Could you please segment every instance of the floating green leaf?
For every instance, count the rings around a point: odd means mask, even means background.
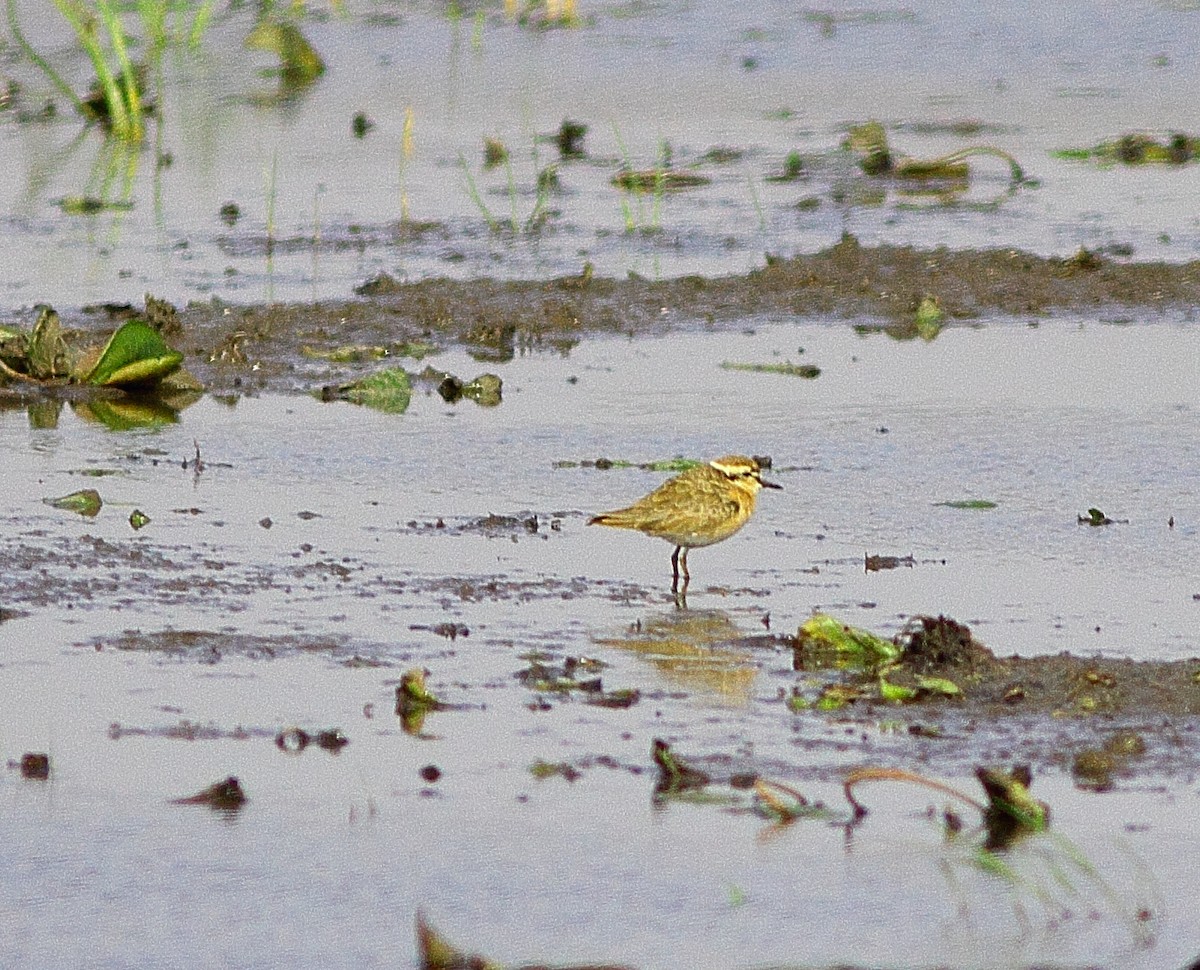
[[[134,509],[129,518],[129,522],[134,531],[139,530],[151,522],[150,518],[138,509]]]
[[[338,386],[331,391],[327,388],[324,397],[345,400],[386,413],[399,414],[404,413],[410,405],[412,391],[411,380],[405,369],[396,367],[380,370],[357,381]]]
[[[326,350],[307,345],[303,345],[300,349],[302,355],[309,358],[326,360],[339,363],[358,362],[381,359],[389,355],[388,349],[382,346],[360,345],[346,345]]]
[[[623,170],[610,180],[614,186],[628,191],[643,192],[677,191],[706,185],[711,182],[711,178],[688,171],[664,169]]]
[[[245,42],[247,48],[264,50],[277,54],[281,62],[281,77],[285,84],[292,86],[301,86],[312,83],[324,73],[325,66],[318,53],[295,25],[286,21],[262,20],[248,35]]]
[[[662,472],[681,472],[704,464],[704,462],[694,459],[677,457],[670,459],[655,460],[638,465],[637,467],[647,470]]]
[[[397,714],[412,708],[422,708],[427,710],[439,708],[442,704],[437,697],[426,685],[426,671],[414,668],[402,675],[400,686],[396,688]]]
[[[926,698],[930,695],[938,695],[944,697],[961,697],[962,691],[954,682],[946,678],[918,675],[914,677],[915,687],[892,683],[886,678],[886,672],[881,672],[879,678],[879,690],[882,699],[897,703],[908,703]]]
[[[1182,132],[1175,132],[1160,140],[1143,133],[1129,133],[1090,147],[1081,147],[1059,150],[1051,153],[1053,157],[1065,160],[1084,161],[1092,160],[1103,166],[1115,164],[1133,165],[1160,164],[1179,166],[1190,163],[1200,158],[1200,139]]]
[[[822,370],[817,366],[808,364],[800,365],[789,362],[771,363],[745,363],[725,361],[719,366],[727,370],[775,374],[813,379],[819,376]]]
[[[881,675],[879,679],[880,695],[884,700],[896,703],[905,703],[915,700],[919,693],[916,689],[892,683]]]
[[[996,508],[998,503],[990,500],[974,499],[969,499],[965,500],[955,500],[938,502],[933,504],[939,506],[957,509],[982,510],[988,510]]]
[[[158,382],[178,369],[183,361],[183,354],[170,348],[157,330],[140,320],[131,320],[123,325],[113,334],[97,362],[83,378],[84,383],[100,386],[148,385]]]
[[[824,687],[814,705],[815,709],[819,711],[830,711],[839,710],[863,697],[863,691],[857,686],[846,684],[831,684]]]
[[[659,793],[676,792],[685,789],[702,787],[708,784],[710,780],[709,776],[704,772],[684,763],[671,749],[668,743],[657,738],[652,741],[652,757],[659,771],[657,789]]]
[[[125,201],[107,201],[97,197],[72,195],[61,198],[58,203],[63,212],[68,215],[81,216],[94,215],[106,210],[127,211],[133,209],[133,203]]]
[[[85,489],[57,498],[49,498],[43,499],[44,503],[54,508],[75,512],[86,517],[95,517],[99,512],[103,503],[98,491],[94,489]]]
[[[950,697],[962,696],[962,690],[956,683],[946,678],[916,675],[916,683],[920,689],[929,693]]]

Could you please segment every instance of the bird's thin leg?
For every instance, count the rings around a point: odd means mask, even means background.
[[[677,590],[673,590],[674,601],[677,609],[682,610],[687,610],[687,581]]]
[[[674,593],[678,590],[679,576],[679,560],[680,552],[682,547],[677,546],[674,550],[671,558],[673,570],[673,577],[672,592]],[[685,563],[685,573],[686,571],[686,561]]]
[[[687,564],[688,547],[683,547],[682,555],[680,560],[680,564],[682,568],[685,586],[690,580],[690,575]]]

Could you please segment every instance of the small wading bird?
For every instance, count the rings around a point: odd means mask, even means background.
[[[740,530],[754,512],[757,494],[763,487],[779,489],[779,485],[761,478],[762,467],[758,459],[732,454],[684,471],[628,507],[598,515],[589,520],[589,525],[603,525],[634,530],[665,540],[676,546],[671,558],[673,569],[672,592],[678,592],[681,568],[685,592],[690,579],[687,563],[688,551],[694,547],[708,546],[728,538]]]

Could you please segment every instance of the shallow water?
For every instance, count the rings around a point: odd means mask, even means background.
[[[651,738],[662,737],[715,775],[749,769],[797,786],[841,811],[840,774],[857,764],[920,764],[969,790],[971,758],[1006,763],[1025,749],[1028,732],[1070,754],[1087,727],[1015,720],[969,729],[960,759],[886,724],[788,712],[780,699],[797,681],[789,648],[762,634],[791,632],[816,607],[890,636],[915,612],[953,615],[998,653],[1101,652],[1158,660],[1195,656],[1197,488],[1196,329],[1164,322],[1115,326],[1086,320],[947,329],[928,345],[816,322],[749,320],[745,332],[586,340],[566,353],[532,353],[498,365],[506,399],[494,410],[420,394],[402,417],[301,397],[205,398],[159,430],[111,432],[65,408],[55,427],[33,426],[23,410],[0,413],[7,494],[2,546],[7,608],[26,614],[2,622],[0,733],[5,756],[46,749],[55,767],[47,784],[0,776],[7,836],[0,848],[0,964],[116,967],[175,962],[348,967],[413,965],[412,919],[419,908],[455,941],[506,962],[612,960],[647,967],[833,963],[987,966],[1050,962],[1129,966],[1181,965],[1194,956],[1195,867],[1181,847],[1197,821],[1191,768],[1138,773],[1104,796],[1076,791],[1062,761],[1040,759],[1033,791],[1053,805],[1053,831],[1082,850],[1104,883],[1072,868],[1062,843],[1039,840],[1013,857],[1025,888],[983,873],[923,813],[941,800],[881,786],[863,793],[874,812],[849,838],[841,826],[811,820],[771,834],[764,819],[710,805],[652,802]],[[662,474],[559,465],[600,456],[642,460],[736,450],[772,455],[777,482],[743,533],[694,555],[686,611],[670,598],[668,545],[585,526],[586,516],[648,491]],[[604,688],[642,691],[633,708],[615,711],[547,693],[548,711],[514,677],[531,652],[602,659]],[[434,691],[466,709],[430,714],[420,738],[406,733],[391,709],[400,673],[426,666]],[[342,753],[281,753],[271,739],[286,726],[340,727],[351,740]],[[251,799],[234,817],[169,803],[234,773]],[[40,500],[92,485],[107,504],[93,521],[47,507]],[[724,370],[723,361],[818,363],[817,380]],[[864,573],[863,553],[913,554],[914,568]],[[533,778],[535,760],[576,765],[579,780]],[[1173,726],[1180,765],[1195,764],[1192,724]],[[469,376],[482,366],[457,350],[435,358],[438,366]],[[1124,523],[1093,529],[1075,521],[1092,504]],[[957,510],[936,502],[982,497],[994,510]],[[1077,896],[1053,882],[1053,863],[1067,868]],[[126,519],[137,506],[152,522],[136,534]],[[444,773],[431,784],[417,774],[432,763]],[[182,467],[199,446],[205,468]],[[456,623],[456,639],[432,631]]]
[[[1133,130],[1161,135],[1187,126],[1200,92],[1191,65],[1200,54],[1194,6],[1159,2],[1034,4],[913,4],[823,12],[772,3],[579,4],[579,28],[540,30],[518,26],[496,4],[474,7],[458,20],[441,5],[364,2],[318,11],[302,25],[329,65],[316,86],[281,105],[269,55],[240,48],[252,25],[250,10],[219,14],[199,50],[172,49],[164,60],[163,129],[152,134],[154,151],[123,152],[82,130],[65,103],[51,123],[19,123],[17,111],[39,109],[52,90],[27,64],[10,68],[23,87],[17,105],[0,115],[0,147],[12,165],[0,188],[0,257],[12,269],[3,283],[6,306],[140,300],[146,290],[178,302],[215,295],[236,301],[307,300],[344,295],[373,275],[529,278],[574,273],[587,261],[603,276],[736,273],[763,264],[764,253],[817,252],[850,231],[865,242],[1005,248],[1068,256],[1082,245],[1177,262],[1196,258],[1200,245],[1192,201],[1200,189],[1198,168],[1101,168],[1051,157],[1056,149],[1088,146]],[[1039,184],[1009,193],[1003,163],[979,161],[967,194],[931,195],[865,179],[837,150],[847,125],[874,118],[889,124],[895,150],[925,159],[981,142],[1011,151]],[[651,168],[666,144],[678,166],[697,165],[713,184],[659,200],[627,198],[608,183],[622,164]],[[587,123],[586,158],[560,165],[562,192],[546,200],[552,214],[536,233],[521,228],[535,208],[534,172],[555,160],[556,148],[537,136],[556,131],[565,117]],[[22,10],[29,39],[83,88],[90,68],[49,11]],[[74,194],[133,204],[131,209],[78,218],[62,214],[56,202]],[[482,171],[483,137],[500,138],[512,153],[512,191],[504,167]],[[782,185],[769,181],[793,149],[804,155],[807,179]],[[377,126],[361,141],[350,135],[351,119],[362,110]],[[472,198],[460,159],[466,160],[496,231]],[[234,201],[244,215],[234,227],[222,225],[217,211]],[[744,153],[725,165],[702,161],[713,147]],[[980,123],[978,135],[955,135],[946,126],[966,120]],[[401,151],[407,109],[413,111],[412,154]],[[166,169],[153,164],[160,150],[173,159]]]

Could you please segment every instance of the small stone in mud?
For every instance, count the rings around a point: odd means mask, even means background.
[[[265,517],[258,522],[260,526],[265,529],[270,529],[273,525],[273,520],[269,517]]]
[[[419,774],[424,781],[430,783],[435,783],[441,778],[442,774],[441,769],[432,763],[421,768]]]
[[[44,780],[49,777],[50,769],[50,760],[48,754],[40,753],[27,753],[22,756],[20,763],[20,770],[23,778],[34,780]]]

